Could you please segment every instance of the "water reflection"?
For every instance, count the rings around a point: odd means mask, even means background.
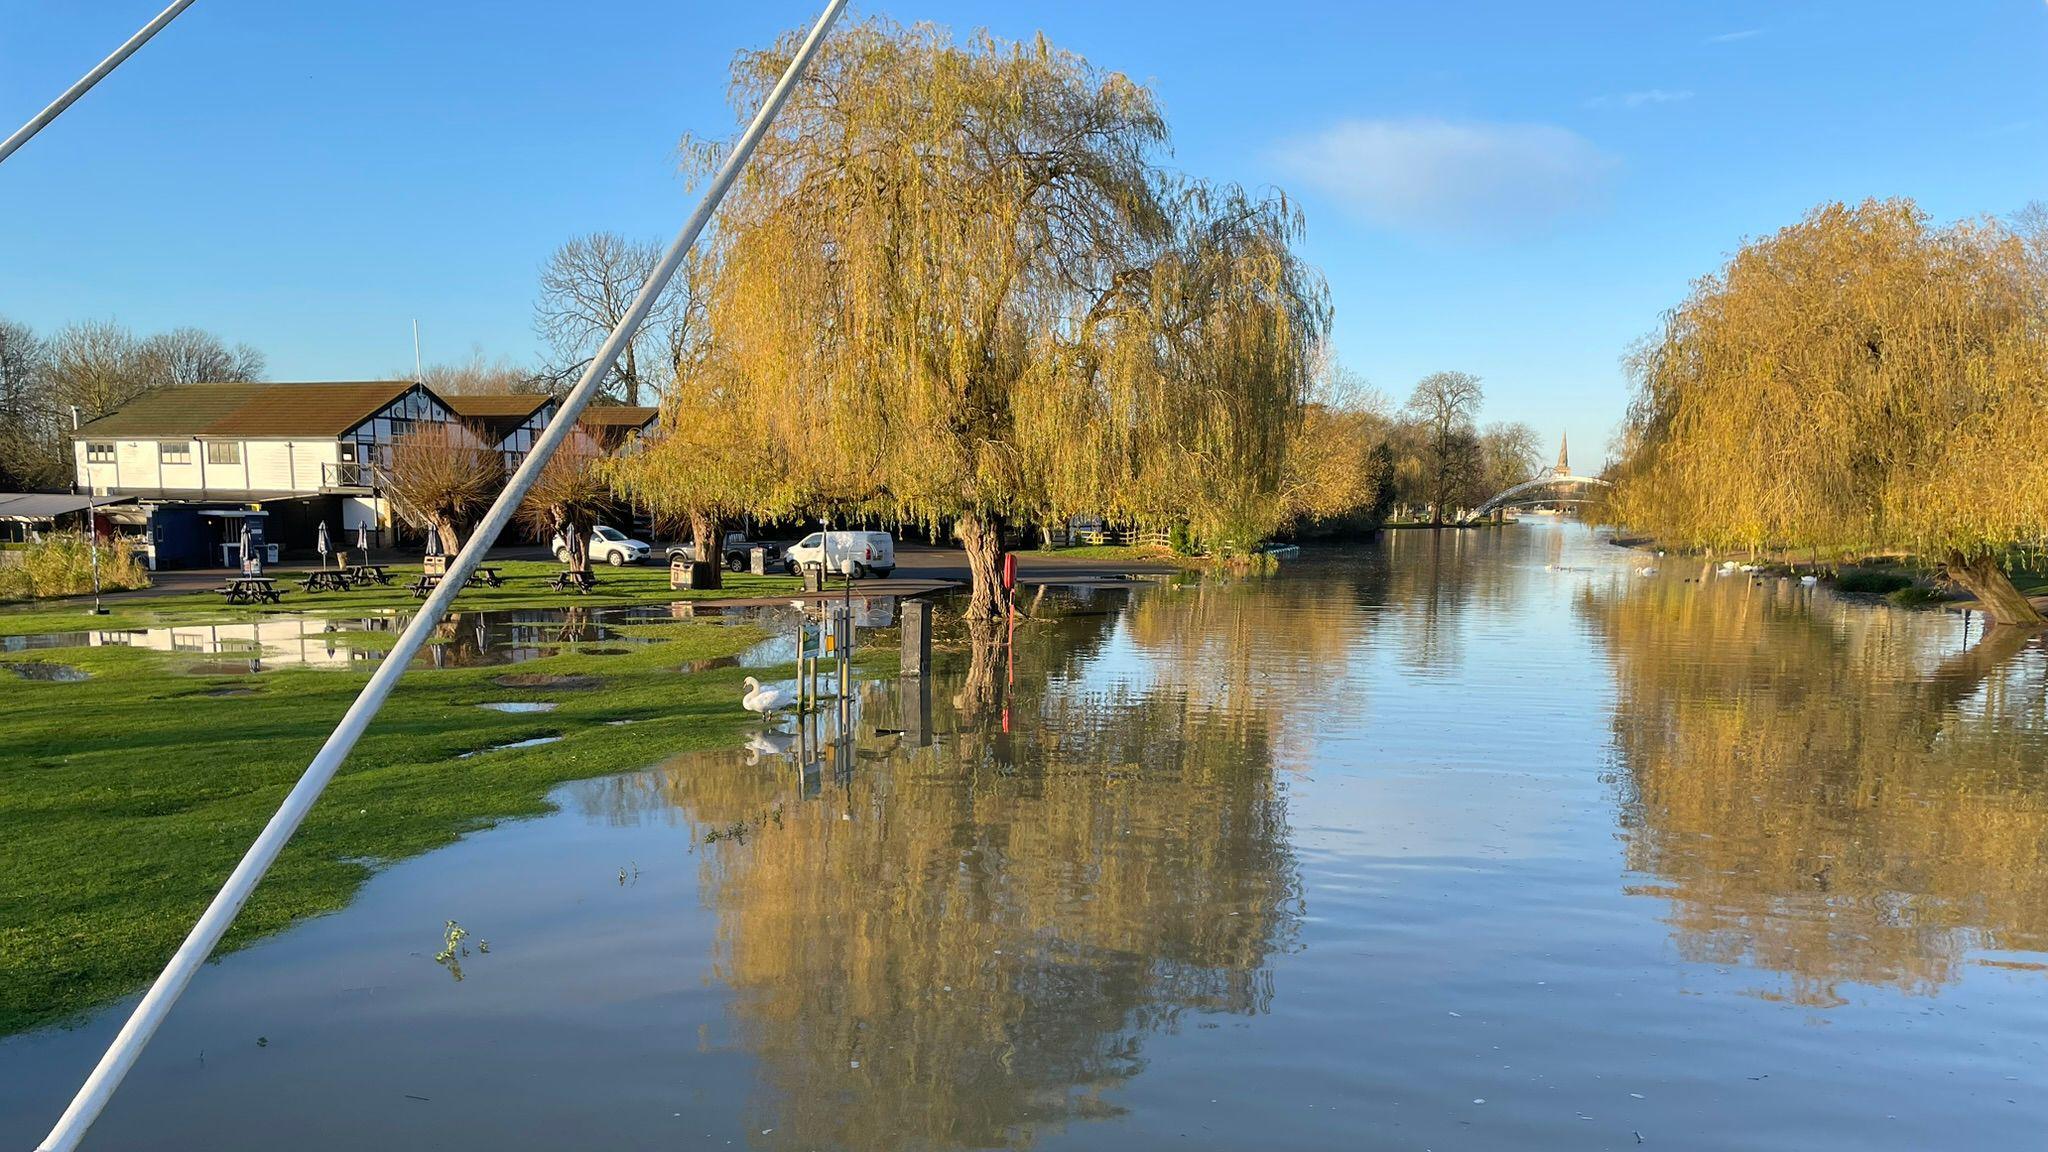
[[[1636,890],[1668,900],[1678,947],[1688,959],[1717,964],[1745,962],[1786,975],[1785,988],[1764,990],[1809,1005],[1841,1005],[1851,985],[1883,985],[1923,995],[1957,979],[1975,952],[2048,950],[2048,659],[2037,636],[2009,629],[1964,632],[1954,616],[1850,606],[1785,582],[1699,575],[1694,583],[1663,580],[1585,594],[1579,607],[1609,645],[1617,684],[1613,732],[1620,759],[1621,822],[1630,867],[1652,879]]]
[[[1293,941],[1300,910],[1299,886],[1267,726],[1255,716],[1193,706],[1185,691],[1094,691],[1063,673],[1109,640],[1110,615],[1040,617],[1011,657],[990,629],[952,637],[946,673],[930,691],[870,683],[843,734],[829,716],[804,736],[757,734],[741,755],[686,758],[625,788],[606,781],[580,799],[617,820],[669,809],[685,812],[700,830],[702,895],[716,913],[718,974],[732,987],[734,1025],[761,1065],[749,1126],[774,1131],[761,1142],[780,1148],[1020,1146],[1050,1125],[1116,1111],[1103,1092],[1145,1069],[1146,1037],[1207,1014],[1260,1014],[1274,995],[1268,959]],[[941,709],[934,734],[930,698],[963,700],[961,710]]]

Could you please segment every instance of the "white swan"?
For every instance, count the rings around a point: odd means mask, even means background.
[[[789,734],[777,732],[752,733],[742,747],[747,754],[746,765],[751,766],[757,765],[763,756],[781,756],[789,753],[794,738]]]
[[[1809,574],[1800,576],[1800,584],[1807,586],[1813,586],[1817,584],[1818,580],[1817,576]]]
[[[749,676],[744,681],[750,690],[743,696],[742,704],[745,709],[766,715],[784,706],[790,699],[790,692],[781,688],[763,688],[756,678]]]

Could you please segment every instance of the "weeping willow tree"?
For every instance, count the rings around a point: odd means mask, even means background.
[[[1788,547],[1844,557],[1902,547],[1936,560],[2000,622],[2039,624],[2043,618],[2015,588],[2002,565],[2013,552],[2038,549],[2048,537],[2048,435],[2048,272],[2013,234],[1988,222],[1936,227],[1909,201],[1870,202],[1857,207],[1825,205],[1799,223],[1741,250],[1721,273],[1703,280],[1635,359],[1637,386],[1612,513],[1621,521],[1679,543],[1710,547]]]
[[[970,615],[994,615],[1005,523],[1083,510],[1189,518],[1222,526],[1256,523],[1277,482],[1287,429],[1297,416],[1309,352],[1327,324],[1320,284],[1287,249],[1300,223],[1287,204],[1168,180],[1153,163],[1167,130],[1150,91],[1043,42],[1012,44],[981,35],[959,45],[942,29],[870,20],[835,36],[762,145],[723,211],[720,279],[709,308],[714,342],[743,370],[751,407],[817,499],[849,511],[954,528],[974,575]],[[734,65],[734,105],[752,108],[779,75],[797,42],[792,35],[767,51],[743,53]]]

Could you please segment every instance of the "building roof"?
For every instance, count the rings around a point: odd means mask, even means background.
[[[608,405],[601,406],[593,405],[584,409],[578,422],[597,427],[617,427],[630,429],[643,427],[658,416],[658,408],[642,406]]]
[[[166,387],[144,394],[111,413],[85,424],[74,434],[74,438],[171,438],[272,439],[340,436],[417,386],[410,381],[324,383],[204,383]]]
[[[274,386],[254,383],[214,383],[158,389],[135,398],[116,410],[84,424],[75,435],[80,438],[189,438],[237,411]]]
[[[546,393],[438,394],[448,408],[464,421],[479,428],[493,441],[502,441],[543,408],[553,402],[554,398]]]

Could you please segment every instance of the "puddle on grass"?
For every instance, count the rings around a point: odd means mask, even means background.
[[[0,669],[13,674],[21,679],[42,682],[74,683],[89,680],[90,674],[82,670],[66,665],[42,662],[0,663]]]
[[[477,704],[477,707],[499,712],[513,714],[544,713],[554,711],[559,705],[553,702],[490,702]]]
[[[564,737],[556,735],[532,738],[493,746],[459,754],[456,759],[468,759],[492,753],[536,747],[559,742]]]
[[[623,655],[654,640],[620,627],[694,619],[725,626],[760,626],[773,635],[734,661],[750,668],[794,660],[797,611],[786,607],[714,607],[682,602],[595,609],[545,609],[453,613],[436,628],[434,638],[415,659],[414,667],[458,668],[512,665],[572,652],[596,656]],[[194,658],[183,670],[194,675],[244,675],[287,667],[363,669],[383,661],[394,637],[410,623],[411,613],[393,612],[346,618],[282,612],[257,619],[133,629],[83,630],[0,637],[0,653],[88,647],[133,647]],[[886,627],[895,621],[894,598],[855,600],[858,627]]]

